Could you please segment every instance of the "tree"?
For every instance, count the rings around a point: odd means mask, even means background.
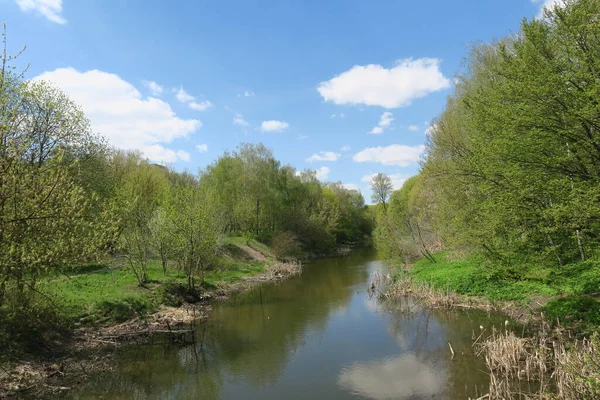
[[[34,326],[47,326],[51,321],[40,317],[39,299],[47,299],[38,286],[41,278],[64,271],[76,264],[95,258],[114,233],[114,218],[108,218],[109,209],[91,211],[96,194],[87,192],[74,180],[72,172],[82,161],[82,151],[92,145],[102,145],[90,131],[89,124],[78,107],[59,90],[43,82],[25,82],[9,68],[11,59],[4,48],[0,69],[0,343],[4,332],[14,335],[44,334]],[[38,309],[33,309],[32,302],[38,302]]]
[[[371,181],[372,197],[372,201],[378,204],[382,204],[385,212],[387,211],[387,201],[389,197],[393,190],[392,180],[386,174],[382,173],[377,173],[379,174],[374,175]]]
[[[174,186],[169,197],[168,216],[173,227],[174,254],[180,266],[185,273],[188,281],[188,290],[194,290],[196,286],[195,276],[199,274],[202,283],[204,271],[216,263],[216,254],[222,229],[217,223],[214,210],[207,201],[206,193],[202,191],[200,185]]]
[[[123,182],[117,193],[121,216],[121,243],[131,269],[141,286],[148,281],[147,266],[151,254],[153,239],[151,223],[164,198],[164,194],[168,184],[165,172],[156,166],[143,162],[124,177]]]

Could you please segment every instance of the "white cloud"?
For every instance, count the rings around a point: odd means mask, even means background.
[[[374,162],[386,165],[392,165],[404,167],[416,163],[419,159],[420,154],[425,150],[425,146],[421,145],[417,146],[409,146],[397,144],[393,144],[385,147],[373,147],[364,149],[353,156],[353,160],[356,162]]]
[[[398,173],[394,174],[387,174],[387,176],[391,179],[394,190],[396,190],[400,189],[407,179],[411,177],[412,176],[407,174],[401,173]],[[373,174],[366,175],[361,178],[361,181],[370,184],[373,178],[373,177],[378,174],[373,173]]]
[[[62,16],[62,0],[16,0],[16,2],[19,7],[23,12],[27,12],[34,11],[39,13],[51,21],[60,24],[66,24],[67,20]]]
[[[304,140],[308,138],[308,136],[306,135],[299,135],[298,137],[297,135],[297,140]]]
[[[233,119],[233,124],[237,126],[245,127],[249,126],[249,123],[245,120],[241,114],[237,113],[236,113],[234,118]]]
[[[163,92],[163,86],[153,81],[149,81],[143,80],[142,82],[144,86],[146,86],[150,91],[153,96],[158,96],[162,94]]]
[[[334,118],[338,118],[342,119],[345,118],[345,114],[343,113],[339,113],[341,114],[331,114],[331,118],[334,119]]]
[[[323,151],[316,154],[314,154],[310,157],[306,159],[307,162],[322,161],[337,161],[341,155],[341,154],[329,151],[327,152],[323,152]]]
[[[207,144],[200,144],[195,146],[198,151],[202,153],[208,151],[208,147]]]
[[[342,152],[344,152],[351,151],[351,147],[348,145],[343,146],[340,150]]]
[[[316,175],[317,179],[322,181],[327,180],[330,170],[328,167],[323,166],[316,170]]]
[[[361,66],[357,65],[328,81],[320,83],[317,89],[323,98],[336,104],[348,104],[355,105],[359,104],[380,106],[388,109],[401,107],[410,105],[413,100],[423,97],[431,93],[450,87],[450,82],[442,73],[439,68],[440,60],[435,58],[428,58],[412,59],[398,60],[393,67],[388,69],[376,64]]]
[[[390,126],[394,119],[392,113],[386,111],[381,115],[377,126],[372,129],[372,130],[367,133],[371,134],[382,134],[386,128]]]
[[[359,188],[358,185],[351,183],[346,183],[341,185],[348,190],[357,190],[358,192]]]
[[[181,85],[179,89],[173,88],[173,92],[174,92],[178,101],[182,103],[187,103],[195,100],[194,96],[193,96],[189,94],[184,90],[182,86]]]
[[[209,101],[203,101],[199,103],[194,101],[193,101],[188,104],[188,106],[191,108],[198,111],[204,111],[212,107],[214,105]]]
[[[260,128],[263,132],[280,132],[288,128],[289,124],[286,122],[274,120],[270,120],[266,121],[262,121]]]
[[[408,130],[413,131],[418,131],[419,129],[417,125],[409,125],[408,128]]]
[[[188,152],[180,150],[175,151],[164,147],[158,144],[153,144],[155,145],[144,146],[140,148],[145,157],[153,161],[165,163],[171,163],[176,161],[180,159],[184,161],[190,161],[190,155]]]
[[[178,88],[180,89],[174,88],[172,90],[175,94],[177,100],[182,103],[186,103],[192,109],[199,111],[204,111],[212,107],[214,105],[209,101],[207,100],[199,102],[196,101],[195,97],[186,92],[182,86]]]
[[[558,6],[563,7],[566,3],[562,0],[532,0],[533,3],[541,3],[540,11],[539,12],[537,17],[541,19],[544,15],[544,8],[553,9],[554,6]]]
[[[194,119],[182,119],[177,116],[168,103],[153,97],[144,98],[134,86],[117,75],[97,70],[81,72],[73,68],[60,68],[53,71],[45,72],[33,79],[52,82],[70,96],[73,101],[81,106],[91,123],[92,129],[106,137],[111,145],[120,148],[142,150],[145,156],[154,161],[172,162],[178,158],[184,160],[190,156],[184,152],[178,152],[164,148],[161,144],[168,143],[178,138],[186,137],[201,127],[201,121]]]
[[[237,97],[253,97],[255,96],[254,92],[248,91],[244,91],[244,92],[237,95]]]

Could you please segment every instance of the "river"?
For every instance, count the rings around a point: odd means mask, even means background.
[[[472,336],[483,326],[489,330],[492,324],[502,326],[503,318],[477,311],[447,311],[426,309],[411,303],[409,299],[400,306],[381,304],[367,293],[367,287],[376,272],[385,268],[372,249],[356,249],[346,256],[320,259],[306,264],[300,276],[277,283],[267,283],[236,295],[225,301],[215,303],[210,318],[197,326],[197,342],[192,345],[134,345],[120,349],[114,371],[90,379],[68,394],[73,399],[413,399],[465,399],[478,397],[487,392],[488,380],[484,365],[473,353]],[[456,354],[452,359],[449,342]]]

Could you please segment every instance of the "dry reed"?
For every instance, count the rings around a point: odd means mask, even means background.
[[[491,335],[483,341],[474,343],[478,350],[478,354],[484,358],[490,373],[490,384],[489,399],[534,399],[589,400],[600,399],[600,355],[598,351],[599,342],[597,337],[573,341],[567,333],[561,330],[551,331],[548,325],[542,324],[532,337],[520,337],[510,330],[500,331],[493,330]]]

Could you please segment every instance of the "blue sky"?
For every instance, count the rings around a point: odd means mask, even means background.
[[[522,18],[532,18],[554,0],[466,0],[394,1],[388,0],[268,1],[188,0],[0,0],[1,19],[7,23],[8,47],[12,52],[27,44],[19,63],[30,63],[27,78],[50,80],[67,92],[84,109],[95,131],[104,135],[114,147],[141,149],[149,159],[195,172],[242,142],[261,142],[273,150],[279,160],[300,169],[316,169],[321,180],[337,181],[361,190],[369,201],[368,179],[379,171],[391,175],[397,188],[419,169],[417,160],[425,142],[427,125],[441,112],[452,87],[453,76],[460,68],[471,44],[490,41],[518,30]]]

